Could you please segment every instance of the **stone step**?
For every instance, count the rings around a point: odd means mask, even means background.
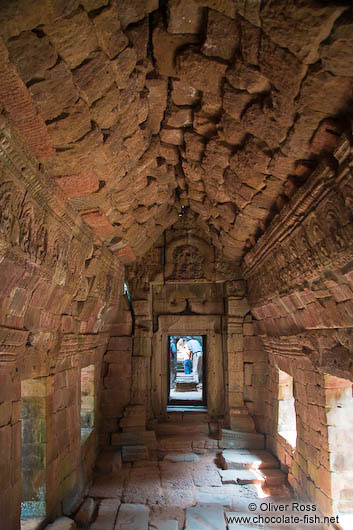
[[[53,523],[46,526],[45,529],[48,530],[76,530],[77,527],[75,521],[71,520],[73,519],[63,516],[54,521]]]
[[[191,382],[183,382],[176,380],[175,392],[186,392],[197,391],[197,382],[189,381]]]
[[[122,458],[123,462],[134,462],[138,460],[148,460],[149,456],[148,450],[146,446],[142,445],[131,445],[127,446],[123,446],[122,449]]]
[[[287,481],[287,475],[279,469],[262,469],[258,472],[264,477],[265,481],[265,486],[268,487],[273,487],[285,485]]]
[[[113,433],[111,437],[111,445],[116,447],[132,445],[146,445],[148,448],[153,449],[157,447],[157,443],[156,436],[154,431],[149,431],[142,430],[138,431],[118,433]]]
[[[255,426],[253,418],[248,414],[244,414],[242,415],[237,414],[235,415],[231,415],[230,418],[230,426],[232,431],[243,432],[251,432],[255,433]]]
[[[156,433],[160,436],[183,435],[191,437],[195,434],[200,435],[200,434],[207,435],[209,434],[209,428],[208,423],[179,423],[167,422],[165,423],[159,423],[156,427]]]
[[[191,437],[195,434],[209,434],[209,428],[208,423],[197,423],[193,424],[187,423],[177,423],[168,422],[164,423],[161,423],[156,426],[156,431],[159,436],[172,435],[187,435]]]
[[[98,510],[98,514],[94,522],[90,527],[90,530],[113,530],[118,510],[121,502],[117,499],[104,499],[100,502]]]
[[[238,484],[242,485],[249,484],[263,485],[265,482],[265,478],[257,471],[246,469],[235,470],[218,470],[223,484]]]
[[[244,432],[240,432],[234,431],[227,429],[221,429],[221,439],[219,442],[219,447],[223,449],[229,448],[240,449],[264,449],[265,445],[265,439],[263,434],[258,433]]]
[[[88,527],[93,517],[95,511],[96,505],[96,501],[90,497],[86,497],[75,516],[75,522],[81,527]]]
[[[147,506],[140,504],[133,504],[125,503],[121,505],[118,514],[117,520],[115,525],[114,530],[148,530],[149,510]]]
[[[213,439],[207,436],[197,435],[192,436],[192,438],[189,436],[181,436],[175,435],[173,436],[164,436],[158,439],[158,450],[162,452],[177,452],[181,451],[186,452],[195,452],[199,454],[209,451],[215,452],[218,448],[218,440]]]
[[[199,456],[197,454],[193,453],[170,453],[166,455],[165,455],[163,460],[177,463],[178,462],[194,462],[199,460]]]
[[[149,529],[152,530],[178,530],[179,526],[178,525],[178,521],[176,520],[167,520],[163,521],[150,521],[149,525]]]
[[[279,468],[279,461],[267,451],[259,450],[254,450],[250,451],[246,450],[242,450],[224,449],[219,458],[220,465],[224,470],[231,469],[256,469]]]
[[[223,509],[220,505],[214,504],[198,504],[193,507],[186,508],[186,519],[185,530],[208,530],[213,529],[222,530],[226,530],[226,523]]]

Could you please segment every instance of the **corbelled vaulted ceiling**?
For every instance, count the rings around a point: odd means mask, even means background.
[[[350,2],[301,0],[163,0],[3,0],[0,4],[0,110],[6,114],[40,162],[46,178],[52,181],[97,235],[97,239],[127,262],[146,252],[165,229],[176,221],[183,207],[190,207],[198,216],[198,223],[211,237],[214,244],[230,258],[239,258],[298,186],[302,183],[320,158],[333,151],[352,107],[353,63],[353,16]]]

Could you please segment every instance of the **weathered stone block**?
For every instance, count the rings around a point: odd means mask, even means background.
[[[99,209],[96,209],[88,211],[81,213],[81,214],[86,223],[93,229],[96,234],[103,238],[110,236],[114,233],[114,228],[109,221],[105,214]]]
[[[105,90],[106,90],[114,83],[114,74],[110,63],[102,52],[98,52],[94,57],[90,58],[90,60],[74,71],[73,76],[74,81],[78,88],[83,98],[86,102],[90,104],[101,97]]]
[[[117,58],[112,63],[113,68],[115,72],[116,80],[118,87],[121,89],[127,88],[129,85],[129,76],[133,71],[135,67],[137,59],[136,53],[133,48],[127,48],[121,52]]]
[[[43,118],[47,120],[57,117],[65,108],[72,107],[77,100],[79,95],[77,89],[74,84],[72,76],[65,63],[61,62],[45,73],[45,80],[34,84],[30,87],[30,92],[37,107]]]
[[[158,72],[164,76],[178,77],[175,64],[175,57],[178,49],[188,44],[195,43],[199,39],[194,35],[172,35],[167,32],[161,27],[156,27],[154,30],[152,39],[154,56],[156,60]]]
[[[209,10],[207,22],[206,38],[202,50],[205,55],[220,57],[225,60],[231,60],[239,47],[240,35],[240,29],[236,22],[230,18],[214,10]]]
[[[170,128],[170,129],[163,128],[160,133],[160,135],[161,141],[175,145],[182,145],[183,141],[183,131],[180,129],[174,129]]]
[[[151,79],[146,81],[146,86],[149,92],[148,97],[148,101],[149,113],[147,121],[147,124],[153,134],[159,133],[160,129],[161,122],[164,116],[164,112],[166,108],[167,100],[168,83],[166,79],[162,78],[158,79]]]
[[[123,29],[128,26],[128,25],[143,19],[150,13],[158,8],[158,0],[118,0],[117,3],[118,15],[122,25]]]
[[[226,66],[212,59],[206,57],[193,49],[187,49],[177,55],[177,72],[180,78],[188,84],[197,89],[213,94],[218,94],[220,90],[221,81],[225,74]]]
[[[46,26],[45,30],[51,42],[63,58],[70,68],[75,68],[84,61],[97,47],[97,42],[93,24],[84,11],[80,11],[71,17],[58,20],[52,25]]]
[[[97,36],[97,40],[100,46],[107,55],[112,59],[125,49],[129,43],[129,39],[121,30],[121,25],[118,16],[118,12],[115,5],[112,5],[98,14],[93,20]]]
[[[51,530],[75,530],[77,527],[75,523],[76,522],[69,518],[64,516],[65,517],[61,517],[46,527],[46,529]]]
[[[39,38],[34,32],[28,31],[20,34],[17,39],[9,41],[7,45],[9,52],[9,58],[15,65],[22,79],[26,83],[32,79],[44,77],[46,70],[54,66],[57,59],[57,54],[55,50],[51,45],[47,37]]]

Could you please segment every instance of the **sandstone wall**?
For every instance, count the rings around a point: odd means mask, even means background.
[[[55,194],[55,188],[44,186],[44,177],[37,162],[33,159],[7,122],[1,115],[0,128],[0,254],[1,295],[0,348],[0,472],[1,489],[0,498],[0,527],[14,530],[19,527],[21,498],[21,381],[35,380],[41,382],[43,418],[35,430],[35,417],[23,418],[24,442],[28,454],[28,443],[45,442],[46,512],[50,518],[62,512],[70,513],[80,499],[91,474],[97,450],[97,436],[100,419],[98,396],[100,392],[102,360],[109,336],[109,330],[120,310],[119,301],[123,292],[123,268],[110,253],[96,245],[94,236],[71,209]],[[94,365],[95,400],[94,404],[95,430],[81,446],[80,420],[81,386],[81,367]],[[28,431],[31,422],[33,432]]]
[[[351,436],[337,412],[344,402],[348,419],[351,413],[352,347],[353,306],[352,273],[352,152],[348,140],[342,137],[332,155],[318,167],[277,216],[255,246],[244,258],[244,273],[248,283],[249,298],[255,320],[255,331],[260,335],[269,359],[268,385],[265,391],[265,413],[267,420],[265,428],[269,445],[289,472],[289,479],[295,490],[316,502],[325,514],[351,511],[351,498],[349,466],[344,456],[336,459],[336,452],[344,453],[344,444],[349,444]],[[295,451],[277,431],[278,403],[280,390],[278,368],[291,375],[293,379],[298,439]],[[340,437],[342,444],[336,444]]]
[[[351,511],[353,503],[351,484],[352,479],[350,449],[352,438],[350,419],[353,412],[352,383],[346,380],[326,375],[317,371],[308,358],[304,356],[298,356],[297,352],[283,353],[286,349],[283,341],[283,352],[270,353],[269,374],[265,397],[265,412],[268,419],[267,428],[267,445],[278,457],[284,469],[289,473],[288,478],[290,484],[303,500],[311,500],[319,506],[323,513],[331,515]],[[279,400],[284,398],[279,380],[278,368],[293,377],[293,392],[295,400],[297,438],[294,448],[278,431],[278,414]]]

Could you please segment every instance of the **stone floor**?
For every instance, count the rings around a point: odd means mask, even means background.
[[[121,468],[114,471],[108,475],[97,475],[85,501],[93,521],[88,527],[83,509],[82,527],[92,530],[212,530],[258,528],[279,528],[288,530],[309,529],[320,529],[324,526],[309,524],[273,524],[227,523],[227,516],[244,514],[269,516],[279,514],[260,509],[260,504],[287,505],[286,516],[292,514],[292,500],[289,488],[284,483],[267,487],[260,475],[254,478],[251,474],[249,461],[256,473],[266,472],[274,460],[265,451],[247,450],[237,450],[223,451],[223,458],[219,449],[213,448],[191,451],[190,444],[174,441],[178,451],[167,452],[169,448],[161,439],[157,451],[153,451],[150,460],[136,461],[130,464],[123,463]],[[230,469],[234,455],[238,457],[247,464],[242,471]],[[271,463],[263,464],[266,469],[256,471],[259,465],[258,458],[260,453],[261,459]],[[255,504],[256,511],[250,512]],[[76,522],[81,518],[76,516]],[[273,471],[280,473],[278,469]],[[247,471],[250,475],[247,479]]]
[[[198,389],[197,391],[183,392],[178,392],[171,388],[170,393],[170,401],[176,400],[197,401],[202,401],[202,389]]]

